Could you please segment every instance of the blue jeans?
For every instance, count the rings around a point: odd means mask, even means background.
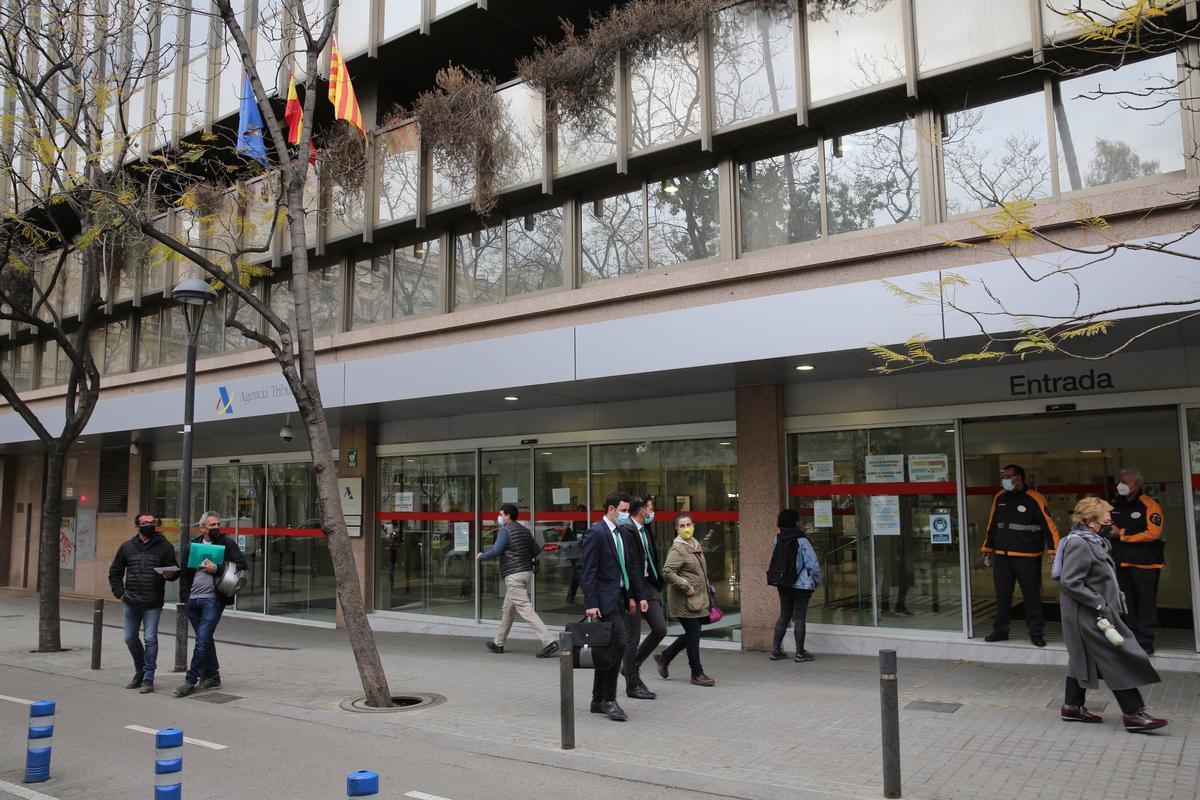
[[[185,612],[194,630],[195,642],[191,663],[184,679],[189,683],[194,684],[206,678],[219,680],[220,674],[214,638],[215,630],[224,610],[223,606],[216,598],[207,597],[198,599],[188,599]]]
[[[135,674],[147,681],[153,681],[156,669],[158,646],[158,629],[162,608],[138,608],[122,601],[124,640],[134,661]],[[144,629],[144,647],[139,635],[139,629]]]

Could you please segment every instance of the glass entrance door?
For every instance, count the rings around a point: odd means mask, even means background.
[[[547,624],[562,624],[579,620],[584,614],[583,597],[579,587],[580,567],[580,540],[588,527],[587,446],[562,447],[556,446],[552,448],[535,448],[534,453],[533,528],[536,540],[542,549],[535,579],[538,613]]]
[[[484,553],[494,545],[499,529],[497,518],[501,505],[507,503],[515,504],[520,512],[518,520],[536,534],[536,524],[531,519],[531,456],[528,447],[514,450],[484,451],[480,453],[479,507],[481,536],[480,547]],[[501,573],[500,562],[498,558],[479,563],[480,589],[479,617],[483,619],[500,619],[506,587]]]
[[[266,526],[267,469],[265,465],[238,465],[236,531],[248,564],[247,585],[235,598],[235,608],[239,611],[261,613],[265,612],[265,591],[267,572],[267,554],[265,538]]]

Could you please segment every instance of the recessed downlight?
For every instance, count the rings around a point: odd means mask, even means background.
[[[799,365],[794,368],[798,371],[811,371],[815,369],[814,365],[802,364],[804,365]]]
[[[515,395],[507,395],[502,398],[506,401],[514,402],[519,400],[519,397]]]

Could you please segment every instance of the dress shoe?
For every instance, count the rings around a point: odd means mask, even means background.
[[[195,690],[196,684],[185,681],[175,688],[173,693],[175,697],[185,697],[192,694]]]
[[[995,642],[1007,641],[1009,638],[1008,634],[994,631],[992,633],[985,637],[985,641],[990,643]]]
[[[560,645],[555,640],[543,647],[542,650],[535,656],[538,658],[547,658],[559,651]]]
[[[656,694],[640,684],[635,684],[627,688],[626,693],[628,697],[633,699],[648,700],[656,699]]]
[[[628,719],[627,715],[621,707],[614,701],[606,701],[603,705],[602,713],[606,713],[610,720],[619,721],[625,721]]]
[[[486,644],[487,649],[493,653],[500,654],[504,653],[504,647],[496,644],[492,641],[489,640]]]
[[[788,657],[786,652],[781,649],[777,650],[773,650],[769,655],[769,659],[773,661],[784,660]]]
[[[706,687],[711,687],[715,685],[715,680],[704,674],[697,676],[693,676],[689,681],[694,685]]]
[[[154,684],[153,680],[145,680],[139,689],[139,693],[144,694],[154,693]]]
[[[1154,717],[1148,714],[1145,707],[1137,712],[1130,714],[1124,714],[1122,718],[1123,723],[1127,731],[1133,733],[1146,733],[1164,727],[1168,724],[1167,720]]]
[[[1046,642],[1044,636],[1039,634],[1032,634],[1030,637],[1031,642],[1037,647],[1041,648],[1046,646]]]
[[[802,650],[796,653],[794,660],[796,662],[802,663],[814,661],[815,657],[808,650]]]
[[[653,656],[655,662],[657,666],[657,671],[664,680],[669,678],[668,663],[663,658],[662,653],[658,653]]]
[[[604,702],[600,702],[592,701],[590,705],[590,713],[601,714],[606,713],[605,706],[606,704]]]
[[[1097,723],[1102,723],[1102,717],[1090,712],[1083,706],[1063,705],[1060,712],[1061,720],[1070,722]]]
[[[137,674],[125,687],[127,689],[136,689],[140,688],[143,684],[143,677],[141,674]]]

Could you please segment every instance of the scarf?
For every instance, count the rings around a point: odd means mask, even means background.
[[[701,548],[695,543],[695,539],[689,540],[683,538],[679,536],[676,536],[673,541],[673,543],[683,543],[689,546],[693,551],[697,551]]]
[[[1052,579],[1058,581],[1061,577],[1063,553],[1067,542],[1072,536],[1077,536],[1091,543],[1104,546],[1104,539],[1087,527],[1074,527],[1060,543],[1057,549],[1052,566],[1051,575]]]

